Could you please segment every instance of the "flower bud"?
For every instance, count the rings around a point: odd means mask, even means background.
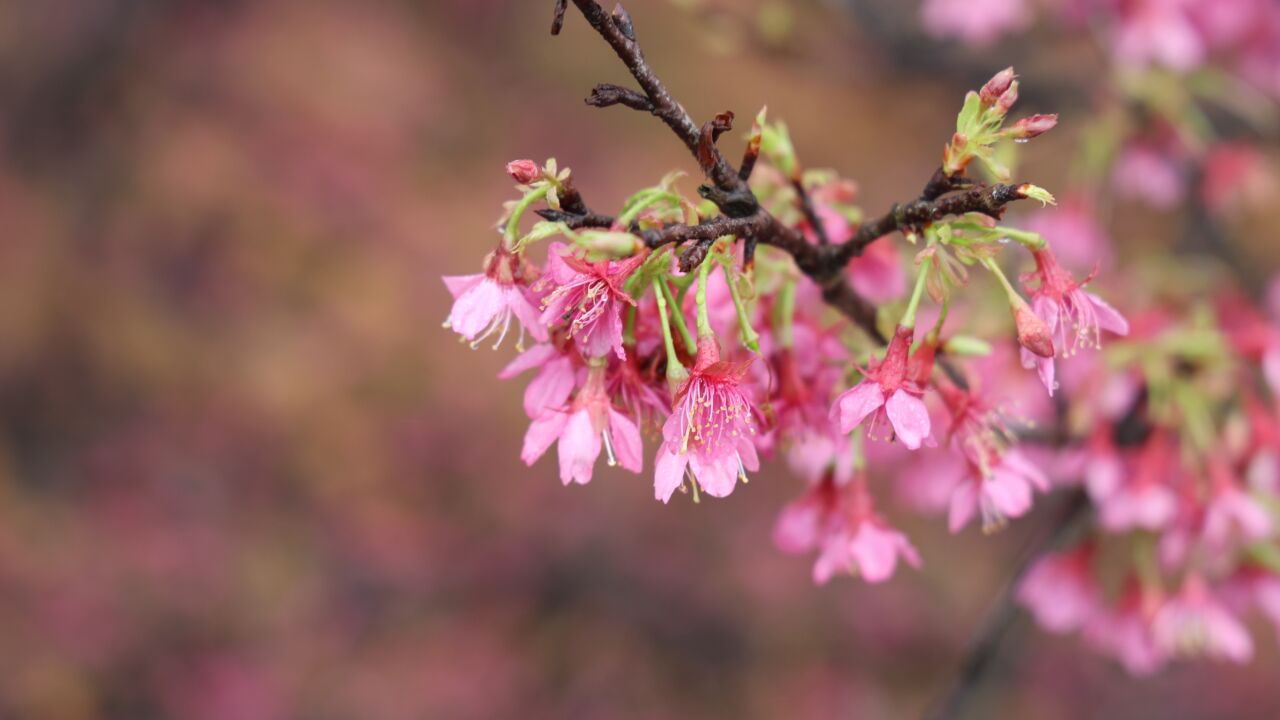
[[[1000,95],[996,101],[995,108],[1000,115],[1006,114],[1016,102],[1019,96],[1019,83],[1015,80],[1009,86],[1005,92]]]
[[[997,100],[1009,90],[1016,76],[1011,66],[995,74],[981,89],[979,95],[983,105],[990,106],[995,104]]]
[[[1054,349],[1051,332],[1045,322],[1036,315],[1028,304],[1021,297],[1015,296],[1011,300],[1019,345],[1040,357],[1049,358],[1054,357]]]
[[[507,173],[517,182],[521,184],[530,184],[540,177],[541,171],[533,160],[526,159],[520,159],[509,162],[506,166]]]
[[[1056,126],[1058,119],[1058,114],[1036,114],[1019,120],[1006,131],[1009,137],[1016,139],[1028,139],[1036,137],[1046,132]]]

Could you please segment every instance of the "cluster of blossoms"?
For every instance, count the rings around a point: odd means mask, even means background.
[[[1133,199],[1159,210],[1172,211],[1193,200],[1217,215],[1249,203],[1262,203],[1276,191],[1277,180],[1255,138],[1271,128],[1275,101],[1280,99],[1280,5],[1272,0],[1090,0],[1086,2],[1055,2],[1048,0],[924,0],[920,18],[927,33],[984,49],[1003,35],[1030,30],[1039,18],[1058,35],[1075,36],[1102,42],[1101,64],[1087,72],[1088,86],[1080,88],[1092,105],[1073,164],[1073,185],[1062,193],[1062,208],[1028,221],[1029,228],[1060,239],[1064,264],[1085,271],[1098,261],[1105,263],[1111,254],[1098,219],[1110,198]]]
[[[1252,658],[1254,644],[1242,618],[1254,608],[1280,626],[1280,558],[1275,542],[1280,496],[1280,378],[1275,371],[1275,357],[1280,348],[1280,313],[1265,314],[1236,296],[1194,312],[1195,321],[1183,324],[1164,313],[1141,317],[1128,340],[1109,347],[1103,362],[1071,381],[1081,387],[1106,388],[1100,393],[1077,392],[1071,410],[1080,441],[1060,451],[1052,475],[1062,484],[1080,484],[1096,511],[1096,528],[1074,547],[1040,558],[1020,583],[1019,599],[1049,632],[1080,631],[1087,642],[1118,658],[1135,675],[1155,672],[1173,658],[1200,656],[1242,663]]]
[[[1073,549],[1045,557],[1023,578],[1018,595],[1049,630],[1076,630],[1137,673],[1157,668],[1168,658],[1198,654],[1244,661],[1253,646],[1237,615],[1248,602],[1274,615],[1280,611],[1280,551],[1273,543],[1273,515],[1280,502],[1280,411],[1274,390],[1280,375],[1280,327],[1236,300],[1183,326],[1168,316],[1142,317],[1135,325],[1087,287],[1095,275],[1074,273],[1060,262],[1053,233],[1008,227],[990,193],[1055,203],[1049,192],[1032,185],[989,185],[969,173],[1005,183],[1008,143],[1025,141],[1053,128],[1057,116],[1037,114],[1007,123],[1019,83],[1010,68],[967,95],[938,172],[918,203],[972,195],[987,199],[962,211],[932,210],[921,220],[898,220],[890,237],[871,238],[836,278],[878,305],[874,322],[850,325],[829,307],[831,283],[816,282],[793,248],[776,247],[734,227],[708,187],[696,201],[678,192],[674,174],[628,198],[615,218],[587,211],[566,170],[522,160],[507,165],[521,195],[499,221],[502,238],[479,275],[444,279],[456,300],[446,324],[473,344],[494,336],[534,340],[501,374],[504,379],[535,370],[523,402],[530,422],[521,457],[531,465],[556,444],[562,482],[589,483],[599,459],[642,474],[645,431],[658,436],[652,468],[655,498],[727,496],[759,468],[760,456],[782,458],[808,487],[779,514],[773,537],[784,552],[815,553],[814,582],[855,574],[871,584],[888,580],[901,563],[920,568],[921,554],[884,513],[886,489],[920,511],[943,514],[952,533],[975,523],[988,533],[1031,511],[1037,494],[1076,484],[1096,508],[1097,531]],[[843,247],[865,227],[854,185],[831,172],[802,169],[783,123],[768,123],[762,110],[748,139],[751,191],[762,213],[809,247]],[[990,308],[1004,306],[1008,332],[990,333]],[[533,262],[532,247],[546,241],[545,263]],[[1240,398],[1231,394],[1239,383],[1257,388]],[[521,224],[530,209],[543,219]],[[960,331],[986,328],[983,339]]]
[[[1276,289],[1267,312],[1236,296],[1182,309],[1189,322],[1164,313],[1143,317],[1127,341],[1110,347],[1101,366],[1075,370],[1078,388],[1058,412],[1071,421],[1075,444],[1059,452],[1048,473],[1059,483],[1081,483],[1096,511],[1096,531],[1076,547],[1040,560],[1023,581],[1019,597],[1045,629],[1055,632],[1081,631],[1083,638],[1139,675],[1156,671],[1171,659],[1196,655],[1241,662],[1251,659],[1254,644],[1241,619],[1253,607],[1280,625],[1280,561],[1274,544],[1278,485],[1276,431],[1280,318],[1276,306]],[[1062,265],[1077,270],[1108,263],[1112,252],[1097,211],[1115,198],[1129,198],[1168,212],[1190,202],[1214,214],[1271,196],[1276,185],[1251,137],[1266,126],[1280,93],[1280,4],[1266,0],[1104,0],[1082,3],[1037,3],[1030,0],[925,0],[921,18],[927,32],[984,47],[1003,34],[1029,29],[1036,14],[1102,41],[1104,66],[1089,74],[1094,117],[1083,131],[1075,166],[1078,185],[1064,194],[1063,206],[1029,219],[1025,226],[1059,243]],[[1123,322],[1115,312],[1089,299],[1100,329],[1118,331]],[[1053,278],[1059,270],[1037,257],[1039,274]],[[1046,384],[1054,383],[1052,364],[1039,366]],[[1024,364],[1039,362],[1024,352]]]

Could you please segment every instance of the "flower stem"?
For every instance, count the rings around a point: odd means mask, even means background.
[[[549,186],[543,185],[527,193],[514,207],[504,229],[503,238],[503,246],[509,250],[514,250],[515,243],[520,221],[525,213],[531,205],[545,198]]]
[[[742,344],[753,352],[759,353],[759,334],[751,325],[745,304],[741,296],[729,265],[726,263],[722,268],[735,308],[740,328]]]
[[[659,280],[658,284],[665,301],[671,307],[671,318],[683,342],[688,353],[692,355],[696,353],[696,341],[688,329],[680,304],[676,299],[666,280]]]
[[[699,338],[714,335],[710,323],[706,293],[711,262],[709,257],[699,266],[698,285],[696,293],[697,317],[697,330]]]
[[[673,193],[659,188],[654,188],[647,192],[639,193],[630,207],[617,217],[615,223],[622,228],[629,228],[633,221],[648,207],[663,201],[679,203],[680,198]]]
[[[1021,297],[995,261],[991,258],[983,258],[981,262],[998,280],[1011,301],[1015,302],[1021,298]]]
[[[689,375],[678,357],[670,328],[667,302],[661,287],[662,281],[655,277],[652,281],[662,331],[667,360],[666,376],[673,390]]]
[[[918,272],[915,285],[908,306],[901,319],[900,326],[907,328],[914,328],[917,312],[925,287],[930,266],[930,264],[927,260],[922,262]]]

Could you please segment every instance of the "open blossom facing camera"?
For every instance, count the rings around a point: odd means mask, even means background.
[[[891,427],[894,434],[908,448],[917,450],[930,433],[930,417],[920,396],[923,390],[907,377],[908,357],[914,333],[911,327],[898,327],[881,362],[875,362],[867,369],[864,380],[836,400],[831,412],[832,418],[842,433],[850,432],[867,418],[871,418],[866,433],[874,438],[877,428]]]
[[[551,289],[543,302],[542,323],[548,327],[563,324],[585,357],[601,357],[612,351],[620,358],[624,358],[622,308],[636,303],[622,290],[622,284],[646,257],[641,254],[623,261],[607,261],[587,262],[568,253],[563,245],[553,244],[548,255],[548,269],[542,280]]]
[[[612,216],[592,209],[567,168],[518,159],[506,167],[520,197],[506,205],[502,241],[477,276],[445,278],[456,300],[447,325],[472,342],[518,332],[538,340],[500,372],[503,379],[529,372],[523,407],[531,422],[520,457],[532,466],[555,444],[564,485],[587,484],[602,458],[635,474],[645,469],[643,428],[659,434],[650,446],[656,500],[730,496],[765,459],[783,460],[805,489],[778,514],[772,538],[783,553],[812,553],[815,584],[848,574],[876,584],[922,559],[884,495],[906,497],[912,510],[944,517],[953,534],[975,523],[987,534],[1025,516],[1073,529],[1070,549],[1040,555],[1016,584],[1016,600],[1051,633],[1073,633],[1135,674],[1148,674],[1189,656],[1246,662],[1254,651],[1243,613],[1257,611],[1280,624],[1280,517],[1280,309],[1204,286],[1193,299],[1168,288],[1140,288],[1125,298],[1157,298],[1122,315],[1089,286],[1103,262],[1125,283],[1142,281],[1160,260],[1108,245],[1098,209],[1127,194],[1165,202],[1181,198],[1205,140],[1163,106],[1196,101],[1199,85],[1162,72],[1214,62],[1225,37],[1265,28],[1241,0],[1248,23],[1190,0],[1078,3],[1134,75],[1118,80],[1098,75],[1100,101],[1127,100],[1083,134],[1107,135],[1105,146],[1061,208],[1047,188],[1013,180],[1011,154],[1058,126],[1059,115],[1033,112],[1014,118],[1022,80],[1008,67],[965,96],[935,172],[905,200],[877,215],[855,205],[857,185],[831,170],[806,169],[784,124],[756,115],[739,166],[721,151],[735,120],[728,111],[699,124],[669,97],[638,51],[629,15],[582,0],[574,3],[615,48],[645,91],[597,85],[587,104],[640,108],[664,118],[703,172],[696,196],[680,190],[676,173],[630,195]],[[1014,0],[928,0],[922,10],[931,33],[986,43],[1060,7]],[[1013,202],[1038,200],[1032,230],[1005,216]],[[1035,270],[1012,280],[1004,269],[1031,261]],[[1071,494],[1038,509],[1042,494]],[[1049,245],[1071,252],[1065,268]],[[1235,205],[1218,196],[1217,213]]]

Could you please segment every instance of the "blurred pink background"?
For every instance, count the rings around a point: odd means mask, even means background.
[[[449,302],[439,275],[476,272],[511,184],[502,169],[507,159],[554,157],[571,168],[589,204],[605,212],[673,167],[696,171],[683,149],[654,118],[621,109],[593,110],[581,102],[593,84],[627,80],[617,60],[572,10],[561,38],[548,36],[552,0],[409,2],[51,0],[0,5],[0,718],[800,718],[917,716],[943,685],[1048,506],[994,536],[948,535],[943,524],[898,514],[924,556],[924,567],[874,589],[852,579],[814,588],[806,559],[781,555],[769,541],[774,513],[801,485],[775,463],[723,502],[655,504],[649,477],[602,470],[588,487],[561,488],[549,459],[527,470],[517,457],[525,424],[518,385],[493,378],[511,354],[469,349],[441,327]],[[914,195],[936,165],[964,91],[1007,64],[1019,66],[1027,106],[1063,115],[1060,129],[1028,149],[1021,175],[1053,190],[1065,183],[1067,154],[1088,108],[1078,89],[1093,69],[1088,49],[1047,29],[983,52],[911,43],[909,10],[886,2],[635,3],[629,6],[649,59],[696,119],[730,108],[745,118],[764,105],[789,124],[801,158],[858,180],[868,210]],[[1268,630],[1252,666],[1183,665],[1151,680],[1134,680],[1072,638],[1050,638],[1019,619],[971,717],[1280,718],[1277,647]],[[1178,233],[1177,218],[1134,207],[1114,224],[1122,251]],[[1266,235],[1241,231],[1243,256],[1275,269]],[[1276,203],[1240,216],[1245,229],[1277,222]]]

